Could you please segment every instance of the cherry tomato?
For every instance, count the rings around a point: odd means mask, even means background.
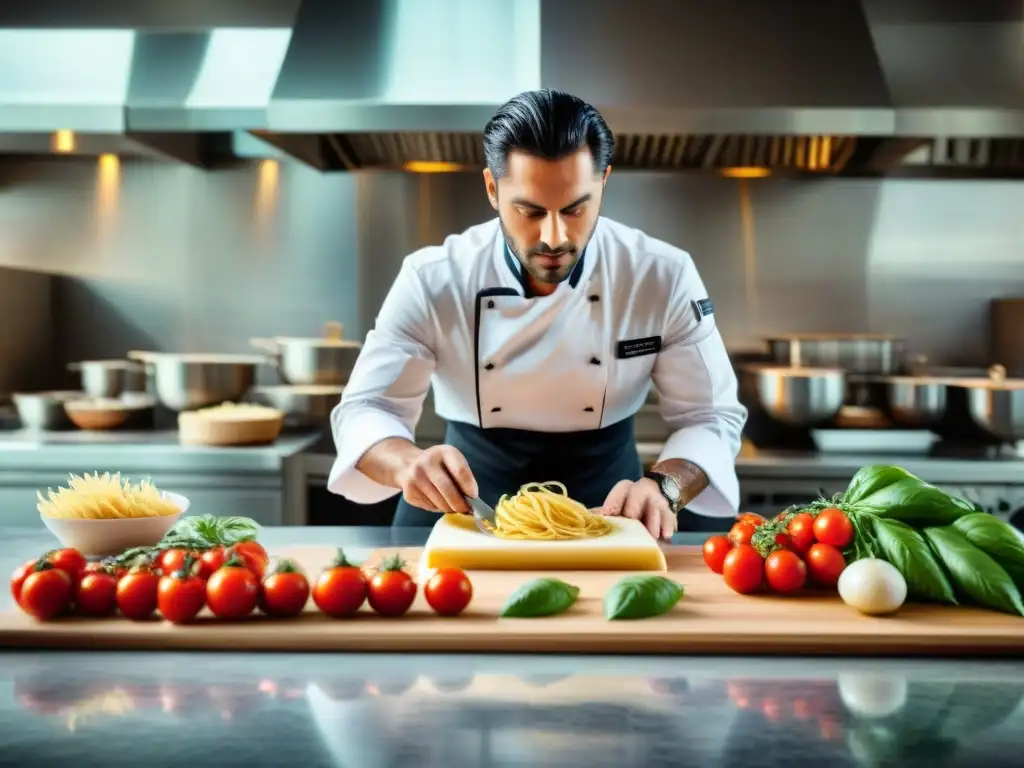
[[[188,550],[181,548],[174,548],[163,551],[158,557],[156,562],[158,568],[163,575],[169,575],[175,573],[183,567],[186,559],[190,554]]]
[[[807,513],[801,513],[794,516],[788,524],[787,528],[792,544],[794,550],[800,553],[804,553],[815,543],[814,526],[814,520],[813,516]]]
[[[253,539],[235,544],[231,548],[243,561],[245,566],[255,573],[257,577],[262,578],[266,571],[269,560],[267,553],[263,546]]]
[[[203,552],[199,557],[199,565],[198,574],[202,579],[206,580],[225,563],[226,553],[224,547],[217,547]]]
[[[733,681],[731,680],[727,682],[727,694],[739,710],[749,708],[750,704],[751,693],[748,685],[743,681]]]
[[[116,595],[117,606],[123,616],[132,620],[144,620],[150,618],[157,609],[160,576],[147,566],[141,565],[132,568],[129,572],[118,581]]]
[[[332,617],[339,618],[354,615],[366,600],[368,587],[367,581],[361,569],[348,561],[342,550],[338,550],[337,556],[331,565],[322,572],[313,586],[312,595],[314,602],[321,612]]]
[[[757,528],[752,523],[746,522],[738,522],[733,526],[728,535],[729,540],[736,546],[746,545],[750,544],[751,539]]]
[[[456,616],[466,608],[472,599],[473,591],[472,585],[466,573],[458,568],[440,568],[433,572],[429,578],[424,588],[424,594],[428,603],[435,612],[442,616]],[[415,595],[415,588],[411,594]]]
[[[847,546],[854,540],[854,527],[848,516],[840,510],[835,508],[827,508],[819,513],[814,522],[814,535],[818,542],[836,547],[841,549]]]
[[[806,699],[797,696],[792,703],[792,712],[794,717],[801,720],[806,719],[810,716],[810,707]]]
[[[779,722],[782,718],[782,709],[777,699],[771,697],[767,697],[761,700],[761,711],[766,720],[773,722]]]
[[[31,560],[16,568],[12,574],[10,585],[12,597],[16,604],[20,605],[20,596],[23,584],[25,580],[30,574],[34,572],[39,560]]]
[[[845,568],[846,564],[841,551],[834,546],[822,543],[816,543],[810,547],[805,556],[805,560],[811,579],[821,585],[831,587],[836,585],[840,575]]]
[[[756,550],[748,544],[744,544],[735,547],[727,554],[724,561],[723,572],[725,582],[731,589],[742,594],[747,594],[755,591],[761,586],[764,576],[764,562]]]
[[[160,578],[158,586],[157,601],[159,611],[165,619],[175,624],[188,623],[195,619],[206,603],[207,582],[196,574],[195,559],[190,555],[184,559],[181,568]]]
[[[259,592],[259,580],[255,573],[245,565],[239,553],[233,551],[223,566],[210,577],[206,584],[206,597],[209,608],[218,618],[236,619],[247,616],[256,608]]]
[[[765,561],[765,576],[770,589],[783,594],[795,592],[804,586],[807,575],[807,567],[797,554],[788,550],[776,550],[768,555]]]
[[[19,604],[25,612],[41,621],[52,619],[62,614],[70,607],[73,590],[72,578],[64,570],[44,561],[35,565],[33,571],[27,575],[21,587]]]
[[[278,562],[263,582],[259,597],[259,607],[266,614],[279,617],[291,617],[299,615],[306,605],[310,595],[310,586],[307,578],[293,561],[284,559]]]
[[[82,577],[77,586],[74,599],[77,611],[80,615],[94,617],[105,617],[113,615],[117,608],[116,596],[118,580],[112,573],[103,571],[87,571]]]
[[[82,575],[87,565],[87,561],[83,554],[76,549],[72,548],[62,548],[49,553],[46,558],[53,566],[62,570],[70,576],[73,583]]]
[[[711,537],[706,540],[703,546],[703,553],[704,561],[713,572],[720,574],[723,572],[724,562],[726,556],[732,547],[731,541],[725,536],[717,535]]]
[[[406,563],[399,557],[395,556],[384,560],[368,583],[368,600],[371,607],[380,615],[394,617],[402,615],[408,611],[416,596],[417,586],[410,575],[403,570]]]
[[[749,523],[754,526],[757,527],[767,522],[764,517],[756,513],[744,512],[737,516],[734,523]]]
[[[775,534],[774,541],[777,546],[784,549],[792,549],[793,547],[791,537],[786,533],[780,532]]]

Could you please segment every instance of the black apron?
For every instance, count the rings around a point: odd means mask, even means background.
[[[503,494],[513,495],[524,483],[554,481],[564,483],[570,497],[590,508],[601,506],[614,485],[622,480],[636,481],[643,476],[643,467],[636,448],[633,417],[600,429],[574,432],[550,433],[502,428],[485,429],[465,423],[449,421],[444,442],[456,448],[465,456],[478,484],[481,499],[493,507]],[[412,506],[402,498],[399,502],[393,522],[395,528],[430,528],[436,523],[439,514]]]

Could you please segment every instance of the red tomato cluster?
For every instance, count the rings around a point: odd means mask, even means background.
[[[791,516],[783,528],[781,517],[771,522],[758,515],[746,513],[739,516],[727,536],[712,536],[703,545],[704,560],[711,570],[723,575],[725,583],[734,591],[744,594],[754,593],[766,585],[773,592],[787,594],[801,590],[808,582],[825,587],[835,587],[846,563],[841,551],[853,541],[855,533],[851,519],[841,510],[830,506],[814,515],[806,512]],[[751,542],[760,535],[772,550],[764,558]],[[763,526],[769,526],[764,535],[760,533]]]
[[[198,553],[180,549],[165,550],[151,563],[143,563],[128,569],[88,562],[76,549],[60,549],[17,568],[11,578],[11,595],[24,612],[43,621],[71,614],[96,618],[119,615],[132,620],[149,620],[157,613],[175,625],[193,621],[205,607],[218,619],[241,619],[257,610],[272,617],[295,617],[304,611],[311,595],[319,611],[334,618],[353,616],[366,602],[378,615],[396,617],[409,611],[418,589],[400,557],[388,558],[368,577],[361,568],[348,562],[340,550],[337,559],[323,571],[312,585],[294,561],[280,560],[268,571],[269,558],[262,545],[250,540],[227,549],[219,548]],[[423,589],[427,602],[439,615],[453,616],[462,612],[472,599],[472,586],[466,574],[458,568],[444,568],[434,572]]]

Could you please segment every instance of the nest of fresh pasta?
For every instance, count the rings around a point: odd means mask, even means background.
[[[552,482],[524,484],[513,496],[502,495],[495,508],[495,524],[489,528],[497,538],[523,540],[566,540],[601,537],[614,531],[614,524],[606,517],[591,511],[584,505],[570,497],[564,483]]]

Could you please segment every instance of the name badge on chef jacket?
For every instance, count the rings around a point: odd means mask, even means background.
[[[651,337],[619,341],[617,344],[617,359],[626,359],[641,356],[656,354],[661,350],[662,344],[662,340],[661,336],[653,336]]]

